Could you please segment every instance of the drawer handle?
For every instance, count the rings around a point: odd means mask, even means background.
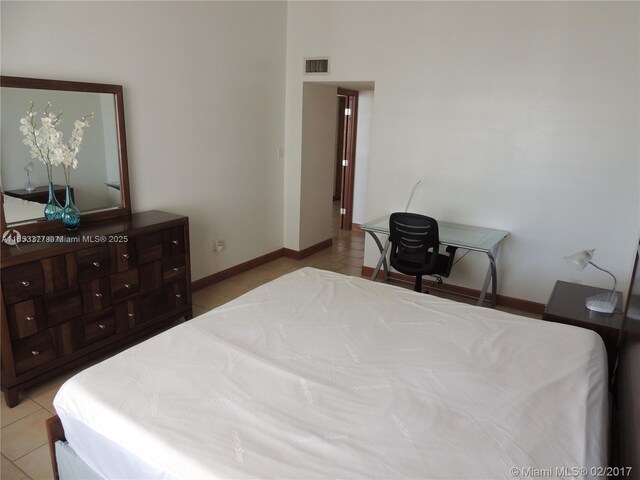
[[[100,324],[98,325],[99,329],[104,330],[106,327],[106,325],[102,324]]]
[[[171,242],[175,245],[179,245],[179,241],[178,240],[174,240]]]
[[[41,353],[37,350],[32,350],[31,352],[33,356],[37,356]]]
[[[174,296],[178,299],[182,298],[182,294],[177,294]]]
[[[130,318],[134,318],[135,316],[135,314],[133,313],[128,313],[128,315]]]
[[[130,289],[131,288],[131,284],[127,284],[129,283],[125,284],[124,283],[124,287],[127,289]]]
[[[178,267],[174,267],[173,270],[174,272],[178,272],[179,270],[179,268]]]
[[[97,268],[100,267],[100,262],[96,261],[95,260],[92,264],[93,266]]]
[[[29,321],[33,321],[35,318],[32,316],[26,316],[26,320]]]
[[[130,254],[126,253],[122,255],[123,258],[128,259],[130,258]]]
[[[94,295],[98,298],[102,298],[103,294],[101,293],[97,293]]]
[[[30,282],[28,281],[22,281],[21,284],[25,287],[26,287],[30,286]]]

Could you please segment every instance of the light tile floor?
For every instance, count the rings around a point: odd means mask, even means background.
[[[52,402],[59,387],[79,370],[78,369],[24,392],[19,405],[11,409],[7,407],[3,395],[0,415],[1,423],[1,466],[0,479],[5,480],[15,480],[30,479],[36,480],[53,478],[44,424],[45,420],[54,414]],[[333,246],[302,260],[295,260],[283,257],[193,293],[193,303],[194,317],[199,315],[282,275],[306,266],[310,266],[356,276],[360,276],[364,251],[364,233],[359,231],[341,231],[335,228]],[[408,288],[412,288],[411,284],[393,282]],[[515,313],[531,316],[531,314],[509,310]],[[449,297],[457,300],[461,298]]]

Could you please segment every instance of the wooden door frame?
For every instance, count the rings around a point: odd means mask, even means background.
[[[356,138],[357,128],[358,106],[358,98],[359,92],[355,90],[351,90],[339,87],[336,94],[346,97],[346,108],[351,109],[351,113],[348,117],[341,113],[345,118],[345,131],[344,154],[343,158],[347,160],[347,165],[343,167],[341,201],[341,208],[343,208],[345,213],[340,215],[340,228],[346,230],[352,230],[355,172]]]

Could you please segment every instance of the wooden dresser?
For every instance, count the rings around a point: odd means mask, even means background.
[[[20,243],[19,247],[2,245],[1,283],[2,287],[1,352],[2,387],[8,406],[15,406],[19,400],[19,391],[149,335],[170,325],[182,316],[188,319],[192,316],[188,217],[157,211],[149,211],[121,219],[96,222],[82,226],[80,232],[72,233],[61,230],[48,232],[32,243]]]

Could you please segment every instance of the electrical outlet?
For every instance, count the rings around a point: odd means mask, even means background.
[[[221,252],[225,247],[224,241],[222,240],[214,240],[213,243],[213,248],[215,252]]]

